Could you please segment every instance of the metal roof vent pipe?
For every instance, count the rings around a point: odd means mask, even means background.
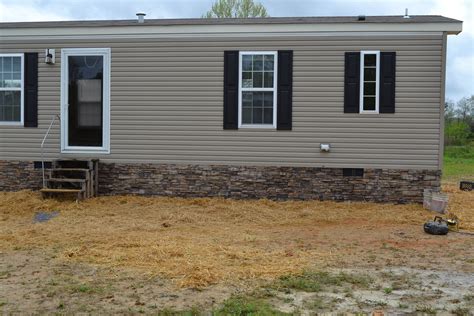
[[[366,20],[366,16],[364,15],[359,15],[358,17],[358,21],[365,21]]]
[[[144,23],[144,17],[147,15],[144,13],[136,13],[136,15],[138,18],[138,23]]]
[[[411,17],[408,15],[408,8],[405,9],[405,14],[403,18],[408,19]]]

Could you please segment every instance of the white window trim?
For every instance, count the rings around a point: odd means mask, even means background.
[[[276,129],[277,125],[277,99],[278,57],[278,51],[240,51],[239,54],[239,65],[238,100],[238,128],[257,128]],[[274,78],[273,88],[242,88],[242,55],[274,55]],[[242,91],[269,91],[273,92],[273,124],[242,124]]]
[[[69,48],[61,50],[61,153],[81,154],[85,153],[110,154],[110,90],[111,48]],[[67,61],[69,56],[103,56],[103,83],[104,87],[103,92],[103,143],[101,147],[77,146],[69,146],[68,141],[68,65]]]
[[[361,51],[360,54],[360,102],[359,100],[360,108],[360,113],[365,114],[379,114],[379,94],[380,72],[380,51]],[[375,106],[375,110],[364,110],[364,58],[366,54],[376,54],[376,77]]]
[[[0,57],[20,57],[21,59],[21,88],[0,88],[0,91],[21,91],[20,100],[20,121],[0,121],[0,125],[11,126],[24,126],[24,79],[25,81],[24,74],[24,54],[20,53],[7,53],[3,54],[0,54]]]

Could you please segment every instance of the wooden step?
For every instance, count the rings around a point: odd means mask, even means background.
[[[81,179],[63,178],[50,178],[45,180],[52,182],[62,182],[77,183],[81,183],[86,182],[86,179]]]
[[[50,193],[79,193],[83,191],[79,189],[58,189],[44,188],[39,190],[41,191],[39,192]]]
[[[89,160],[69,159],[60,159],[53,161],[53,168],[75,168],[88,169],[92,169],[94,164],[94,160]]]
[[[43,198],[48,197],[62,195],[66,195],[75,194],[76,196],[76,201],[84,200],[85,194],[84,190],[76,189],[62,189],[42,188],[44,189],[40,189],[41,194]]]
[[[97,195],[98,189],[98,159],[60,159],[52,160],[52,167],[49,173],[49,179],[46,179],[46,185],[45,189],[51,189],[59,191],[50,191],[51,195],[55,192],[62,192],[59,190],[77,190],[79,191],[62,191],[72,193],[77,192],[79,199],[92,197]],[[45,191],[45,195],[50,194]]]
[[[84,171],[89,171],[92,169],[80,168],[53,168],[55,169],[51,169],[51,171],[71,171],[69,172],[77,171],[81,171],[86,172]]]

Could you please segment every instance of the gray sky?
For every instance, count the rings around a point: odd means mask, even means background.
[[[409,9],[409,13],[413,15],[431,14],[442,15],[464,21],[463,26],[463,31],[459,36],[448,36],[447,86],[446,91],[446,98],[456,101],[462,97],[474,94],[474,9],[473,0],[347,0],[261,0],[271,16],[317,16],[340,15],[403,15],[405,7]],[[0,0],[0,21],[37,21],[60,20],[109,19],[128,19],[135,18],[135,12],[147,12],[147,18],[174,18],[199,17],[210,8],[214,0],[162,0],[158,1],[148,0],[70,0],[66,1],[56,0]]]

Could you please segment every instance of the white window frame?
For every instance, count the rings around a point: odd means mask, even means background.
[[[240,51],[239,54],[239,79],[238,86],[239,84],[238,95],[238,128],[259,128],[276,129],[277,123],[277,99],[278,57],[278,51]],[[274,67],[273,88],[242,88],[242,57],[245,55],[274,55]],[[273,124],[242,124],[242,92],[246,91],[259,92],[273,92]]]
[[[21,59],[21,87],[19,88],[14,88],[10,87],[6,88],[0,88],[0,91],[21,91],[20,100],[20,121],[0,121],[0,125],[20,126],[24,126],[24,54],[20,53],[1,53],[0,57],[20,57]]]
[[[361,51],[360,54],[360,102],[359,100],[360,107],[359,112],[365,114],[379,114],[379,94],[380,72],[380,51]],[[375,110],[364,110],[364,63],[365,55],[376,55],[376,79],[375,86],[376,84],[375,91]]]
[[[61,153],[81,154],[83,153],[110,154],[110,110],[111,70],[111,48],[68,48],[61,50]],[[102,129],[103,142],[101,147],[83,146],[69,146],[68,141],[68,92],[69,94],[68,87],[68,56],[103,56],[103,122]]]

